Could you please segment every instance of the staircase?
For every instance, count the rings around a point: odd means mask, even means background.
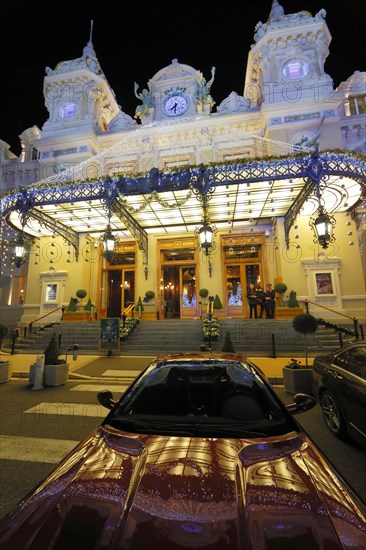
[[[221,351],[225,338],[225,334],[229,330],[235,351],[250,356],[282,356],[286,357],[303,356],[305,351],[304,337],[293,329],[292,320],[270,319],[229,319],[220,321],[220,334],[217,340],[211,339],[211,350]],[[208,347],[209,343],[202,340],[202,321],[198,319],[186,320],[168,319],[156,321],[144,320],[140,322],[126,340],[120,342],[120,355],[135,355],[139,356],[191,351],[199,351],[202,343]],[[45,350],[54,332],[59,340],[61,353],[65,354],[68,346],[79,344],[79,354],[88,355],[107,355],[107,350],[99,351],[100,322],[64,322],[35,330],[26,336],[20,335],[16,341],[15,353],[40,354]],[[316,333],[307,336],[307,349],[310,356],[329,352],[340,347],[339,332],[320,325]],[[344,344],[354,340],[353,336],[345,335],[341,337]],[[10,351],[10,342],[3,342],[3,351]]]

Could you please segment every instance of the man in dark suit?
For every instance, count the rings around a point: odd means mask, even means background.
[[[275,292],[271,284],[267,284],[265,293],[264,298],[266,314],[266,318],[270,318],[272,319],[274,318],[275,308]]]

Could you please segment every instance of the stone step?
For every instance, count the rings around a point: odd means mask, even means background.
[[[298,355],[304,353],[304,337],[295,331],[292,325],[292,320],[242,319],[219,320],[220,334],[216,341],[211,338],[211,348],[215,351],[221,350],[225,339],[226,332],[230,332],[235,351],[253,355],[256,352],[262,354],[285,353],[289,355]],[[162,353],[199,350],[202,344],[208,346],[208,342],[203,340],[201,319],[184,320],[178,319],[147,321],[143,320],[139,323],[126,340],[121,341],[120,352],[127,355],[151,355]],[[16,353],[42,353],[47,346],[54,332],[60,340],[60,349],[63,354],[67,347],[77,343],[81,354],[99,353],[99,344],[100,322],[64,322],[46,327],[41,330],[33,326],[33,331],[25,336],[21,335],[17,340],[15,349]],[[320,325],[316,333],[307,336],[307,349],[311,354],[324,353],[340,347],[339,332]],[[353,340],[352,336],[343,335],[343,343]],[[9,342],[3,344],[4,349],[9,346]]]

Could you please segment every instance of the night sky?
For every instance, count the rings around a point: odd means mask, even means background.
[[[232,91],[243,94],[248,51],[253,42],[254,28],[258,21],[266,22],[271,8],[272,0],[257,0],[236,2],[226,1],[221,3],[222,9],[214,8],[212,2],[201,1],[191,2],[125,2],[26,2],[7,3],[3,9],[2,26],[0,35],[2,87],[0,138],[9,144],[16,155],[20,152],[18,134],[35,124],[41,129],[48,116],[43,95],[43,80],[47,65],[53,69],[58,62],[81,57],[83,48],[89,40],[90,20],[94,20],[93,45],[103,71],[115,93],[118,102],[126,113],[133,116],[139,101],[134,94],[134,81],[138,83],[141,90],[156,73],[177,58],[180,63],[189,65],[202,72],[209,81],[212,66],[216,66],[216,77],[211,89],[212,96],[218,105]],[[327,13],[326,21],[332,36],[329,55],[324,69],[333,79],[335,87],[352,75],[355,70],[365,71],[366,4],[364,0],[347,1],[321,0],[279,0],[286,14],[306,10],[314,15],[323,7]]]

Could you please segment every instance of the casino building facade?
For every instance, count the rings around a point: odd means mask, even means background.
[[[221,78],[213,66],[209,76],[175,59],[141,86],[135,84],[136,111],[130,115],[122,111],[99,62],[90,39],[79,58],[58,63],[55,68],[46,67],[43,92],[49,116],[41,128],[34,126],[20,134],[22,152],[17,158],[6,143],[0,140],[2,194],[1,275],[0,313],[11,322],[29,322],[41,317],[59,321],[62,306],[67,306],[78,289],[85,289],[92,306],[92,318],[118,317],[151,290],[155,296],[144,303],[143,318],[198,318],[202,307],[201,288],[220,299],[222,306],[217,315],[228,318],[248,317],[246,294],[249,284],[286,283],[289,292],[295,290],[298,301],[310,300],[312,314],[340,321],[339,314],[365,321],[365,225],[366,165],[365,124],[366,73],[356,71],[336,88],[324,68],[331,40],[324,9],[312,16],[307,10],[290,15],[274,0],[267,22],[255,25],[254,41],[248,53],[244,90],[232,91],[227,98],[213,97],[214,80]],[[315,235],[314,221],[325,213],[332,233],[323,240]],[[112,252],[105,251],[106,237],[112,237]],[[15,247],[25,244],[25,252],[16,257]]]

